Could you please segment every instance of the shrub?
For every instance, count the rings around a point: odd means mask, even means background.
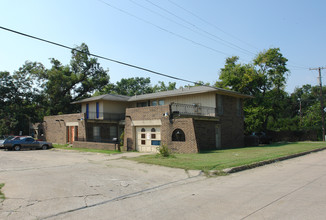
[[[171,150],[165,145],[163,145],[159,147],[159,151],[158,155],[162,156],[163,157],[169,157],[173,156]]]

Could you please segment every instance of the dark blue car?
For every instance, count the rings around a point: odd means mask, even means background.
[[[8,140],[8,139],[4,141],[3,146],[5,149],[9,150],[13,150],[18,151],[24,148],[31,149],[41,149],[45,150],[51,147],[52,147],[52,143],[47,142],[43,141],[38,141],[31,137],[22,137],[20,138],[16,138]]]

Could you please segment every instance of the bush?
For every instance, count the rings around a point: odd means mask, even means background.
[[[159,147],[159,151],[158,155],[162,156],[163,157],[169,157],[173,156],[171,150],[165,145],[163,145]]]

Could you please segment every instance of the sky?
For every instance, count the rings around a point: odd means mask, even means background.
[[[91,53],[191,81],[201,81],[213,84],[218,80],[220,69],[223,68],[227,57],[238,56],[243,64],[251,63],[258,53],[271,48],[279,48],[284,57],[288,59],[287,67],[290,71],[287,81],[286,91],[292,93],[295,88],[306,84],[317,85],[318,72],[308,68],[325,67],[326,39],[326,15],[325,11],[326,1],[320,0],[275,0],[271,1],[263,0],[231,0],[225,1],[215,0],[81,0],[0,0],[0,26],[72,47],[86,43]],[[52,67],[49,58],[56,58],[64,64],[69,64],[72,51],[0,29],[0,71],[8,71],[12,73],[24,64],[27,60],[40,62],[48,68]],[[138,77],[150,77],[153,86],[159,81],[170,82],[176,82],[174,80],[105,60],[97,59],[104,69],[109,69],[110,82],[115,83],[123,78]],[[181,81],[177,81],[177,87],[189,84]],[[323,78],[326,74],[326,68],[322,73]]]

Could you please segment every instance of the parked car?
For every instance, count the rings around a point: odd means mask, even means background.
[[[13,136],[2,136],[0,140],[0,148],[3,148],[4,147],[3,143],[7,140],[9,140],[15,137]]]
[[[31,149],[41,149],[45,150],[51,147],[52,147],[52,143],[44,141],[40,141],[36,140],[31,137],[27,136],[23,137],[17,137],[17,136],[12,139],[6,140],[5,140],[3,144],[3,147],[8,150],[14,150],[18,151],[24,148]]]
[[[272,140],[271,137],[267,136],[266,133],[262,132],[254,132],[253,131],[252,136],[254,136],[258,137],[259,141],[259,144],[270,144]]]

